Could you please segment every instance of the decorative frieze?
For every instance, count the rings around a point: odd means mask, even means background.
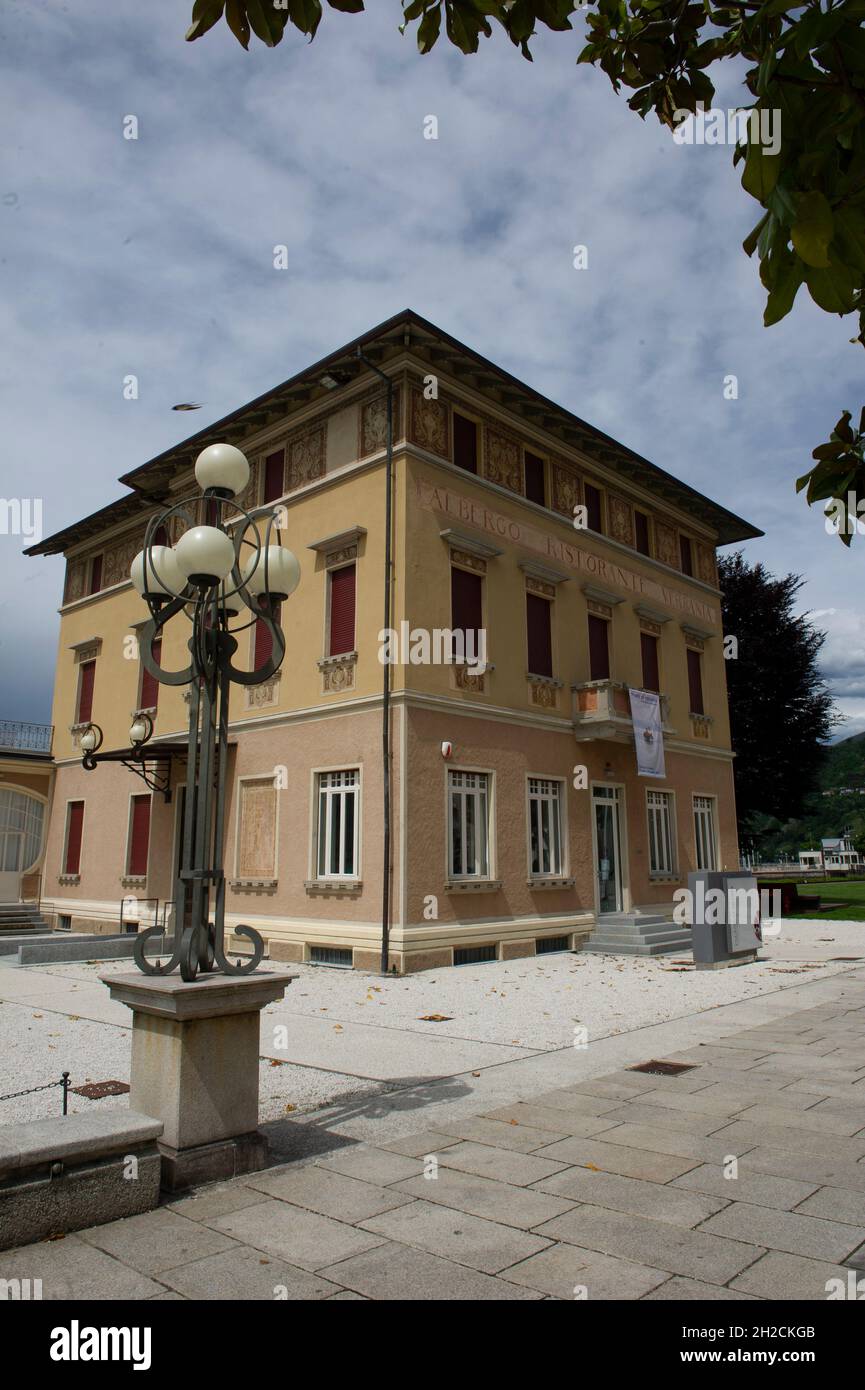
[[[578,476],[566,466],[560,463],[552,463],[551,467],[552,481],[552,503],[553,509],[573,519],[574,509],[580,502],[580,484]]]
[[[281,671],[277,670],[272,676],[258,684],[245,687],[245,709],[254,709],[272,706],[278,704]]]
[[[326,422],[309,429],[288,442],[287,446],[286,473],[285,483],[286,491],[290,492],[323,476],[325,472],[326,454]]]
[[[530,674],[528,680],[530,703],[542,709],[556,709],[558,701],[558,690],[562,688],[562,682],[549,678],[538,677]]]
[[[527,574],[525,580],[527,592],[528,591],[549,599],[554,599],[556,592],[555,586],[530,574]]]
[[[487,573],[487,564],[485,559],[461,549],[451,547],[450,554],[452,563],[482,575]]]
[[[353,652],[321,659],[317,663],[322,675],[322,694],[343,693],[354,688],[355,684],[355,671],[357,660],[357,652]]]
[[[411,440],[422,448],[441,457],[451,459],[451,454],[448,424],[448,407],[442,399],[427,399],[421,390],[413,388],[411,392]]]
[[[378,452],[386,447],[387,437],[387,393],[383,392],[360,404],[359,437],[359,457],[363,458]],[[393,440],[400,438],[400,387],[393,387]]]
[[[587,611],[597,616],[611,621],[613,615],[613,611],[611,606],[599,600],[591,598],[587,598]]]
[[[647,619],[641,618],[639,624],[640,631],[645,633],[654,637],[660,638],[662,634],[662,630],[660,625]]]
[[[485,693],[485,674],[474,671],[470,666],[463,664],[457,664],[451,667],[455,686],[459,690],[469,693]]]
[[[522,494],[521,445],[518,438],[486,424],[484,431],[484,475],[489,481],[505,487],[518,494]]]
[[[690,718],[693,737],[708,741],[710,737],[710,733],[712,721],[711,716],[701,715],[691,713]]]
[[[666,565],[675,568],[680,568],[680,558],[677,531],[667,523],[656,517],[654,527],[656,558]]]
[[[67,569],[64,602],[70,604],[85,596],[88,561],[81,557],[67,561]]]
[[[613,493],[608,493],[608,517],[609,533],[611,538],[633,549],[634,541],[633,515],[631,506],[625,499]]]
[[[708,546],[698,542],[696,548],[697,570],[698,577],[704,582],[716,588],[718,581],[714,550]]]

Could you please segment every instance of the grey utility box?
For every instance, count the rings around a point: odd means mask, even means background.
[[[688,880],[693,955],[696,969],[718,969],[756,960],[761,943],[759,894],[755,875],[746,871],[701,871],[689,873]]]

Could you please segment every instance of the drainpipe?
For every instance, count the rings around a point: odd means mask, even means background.
[[[389,954],[390,898],[391,866],[390,862],[391,818],[390,789],[391,775],[390,728],[390,663],[384,661],[382,689],[382,755],[383,797],[383,867],[381,953],[380,974],[388,974]],[[393,445],[393,383],[390,377],[366,357],[359,345],[357,352],[358,358],[385,382],[387,391],[386,439],[385,533],[384,590],[384,630],[389,630],[391,626],[392,555],[392,467]]]

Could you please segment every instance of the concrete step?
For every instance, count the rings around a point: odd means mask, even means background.
[[[689,928],[681,927],[664,914],[609,913],[600,918],[594,932],[582,949],[595,953],[650,956],[691,951],[692,936]]]

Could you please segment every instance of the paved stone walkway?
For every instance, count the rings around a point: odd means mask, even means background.
[[[827,1299],[827,1281],[865,1282],[865,969],[849,971],[819,1003],[672,1054],[668,1059],[694,1067],[673,1077],[621,1069],[416,1133],[371,1144],[333,1133],[331,1151],[203,1190],[151,1213],[0,1255],[0,1277],[42,1278],[45,1299],[575,1299]]]

